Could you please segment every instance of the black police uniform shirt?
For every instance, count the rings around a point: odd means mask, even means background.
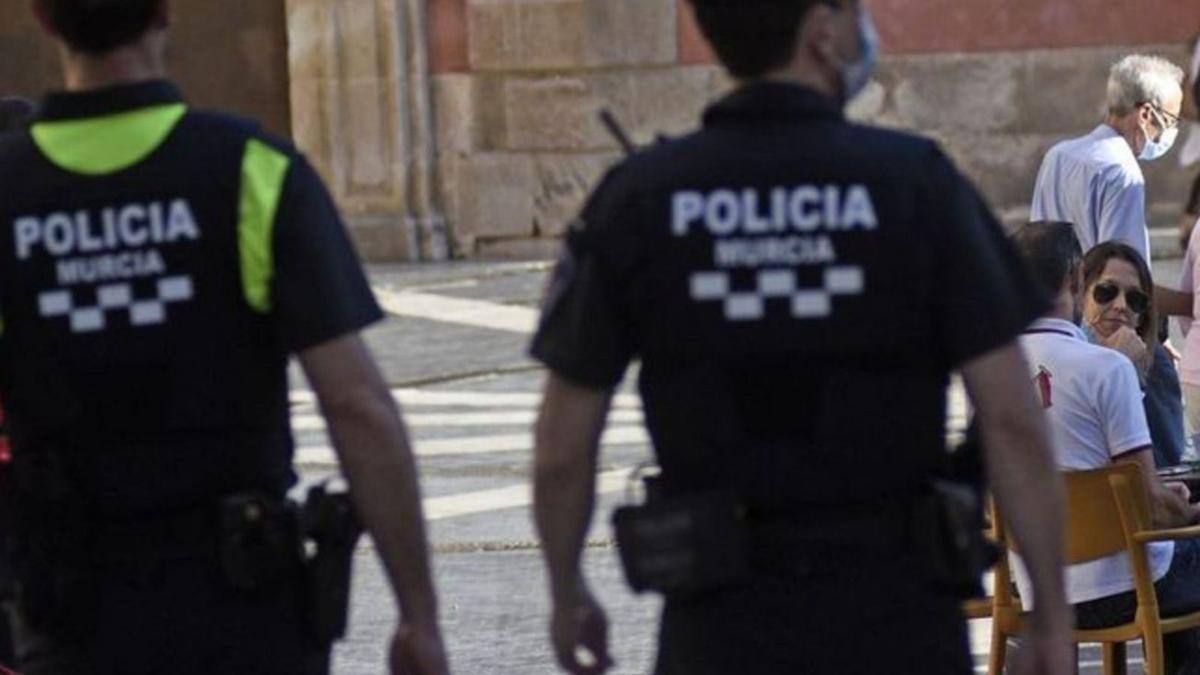
[[[280,495],[294,482],[286,370],[288,355],[359,329],[381,317],[336,209],[315,171],[294,148],[239,117],[189,110],[173,84],[150,82],[89,92],[50,95],[31,130],[0,137],[0,379],[17,462],[49,448],[62,455],[68,477],[98,511],[116,514],[204,503],[229,492],[252,491]]]
[[[639,152],[607,174],[570,230],[530,351],[558,375],[587,387],[608,388],[618,384],[631,358],[641,358],[639,383],[646,419],[668,493],[735,490],[750,507],[768,511],[831,503],[870,503],[920,490],[944,459],[947,374],[965,362],[1008,342],[1044,309],[1044,301],[979,196],[930,140],[848,123],[833,102],[797,85],[755,84],[736,91],[707,111],[700,132]]]

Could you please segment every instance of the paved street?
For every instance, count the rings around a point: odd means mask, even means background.
[[[543,570],[529,515],[529,463],[532,445],[530,430],[543,373],[524,354],[536,318],[535,307],[549,265],[542,263],[464,263],[442,266],[371,268],[373,285],[390,318],[366,334],[416,439],[447,639],[455,672],[474,675],[538,675],[556,672],[546,639],[548,608]],[[601,493],[585,559],[588,572],[609,613],[617,674],[642,674],[650,671],[659,603],[653,596],[634,597],[624,586],[607,522],[613,507],[621,501],[628,471],[650,457],[631,374],[615,403],[604,442],[598,486]],[[340,675],[373,675],[382,672],[386,642],[394,622],[389,591],[368,542],[357,557],[351,634],[337,649],[334,672]],[[293,373],[293,422],[297,432],[297,463],[306,484],[335,471],[321,419],[301,375]],[[985,662],[990,627],[987,621],[975,621],[972,630],[977,663]],[[965,425],[965,405],[957,388],[951,401],[951,434]],[[1099,651],[1093,646],[1083,650],[1084,674],[1099,673]],[[1177,264],[1166,263],[1158,272],[1168,279],[1178,274]]]
[[[390,318],[366,335],[402,408],[416,442],[443,610],[443,621],[456,673],[523,674],[555,673],[545,637],[548,606],[540,556],[529,515],[530,491],[528,476],[533,421],[543,372],[524,355],[547,264],[466,264],[447,267],[373,268],[372,283]],[[606,515],[621,498],[628,470],[649,458],[638,399],[626,391],[616,399],[606,436],[599,486],[602,494],[587,559],[590,574],[614,619],[612,633],[619,673],[645,673],[653,657],[652,637],[659,604],[653,597],[637,598],[625,590],[610,538]],[[334,671],[340,675],[381,673],[386,641],[394,622],[389,591],[373,553],[365,544],[357,560],[351,633],[337,650]],[[293,375],[293,422],[297,435],[297,462],[305,483],[329,475],[334,468],[323,425],[301,375]]]

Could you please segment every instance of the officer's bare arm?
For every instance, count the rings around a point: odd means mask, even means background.
[[[580,567],[581,553],[593,510],[596,467],[599,442],[611,400],[611,391],[583,387],[552,373],[547,378],[544,395],[535,430],[534,514],[550,574],[552,598],[557,606],[571,606],[586,592]]]
[[[415,463],[404,425],[389,390],[367,349],[356,333],[308,349],[299,355],[301,364],[315,392],[328,425],[330,436],[350,486],[360,516],[375,542],[398,598],[404,621],[414,626],[437,630],[437,607],[428,561],[427,544]]]
[[[993,494],[1011,526],[1033,582],[1035,597],[1034,627],[1039,631],[1054,631],[1060,634],[1071,627],[1063,586],[1063,486],[1053,455],[1042,412],[1035,399],[1024,357],[1016,343],[1010,343],[967,363],[962,371],[968,392],[977,410]]]

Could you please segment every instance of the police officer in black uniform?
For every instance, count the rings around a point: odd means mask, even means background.
[[[728,674],[969,673],[973,671],[959,599],[941,590],[925,542],[935,523],[923,521],[932,479],[943,460],[947,376],[960,368],[981,419],[993,489],[1005,509],[1038,582],[1022,672],[1070,673],[1069,618],[1061,584],[1061,494],[1045,433],[1015,338],[1044,305],[979,196],[931,141],[849,123],[841,109],[869,80],[878,45],[866,6],[856,0],[691,0],[701,27],[739,87],[705,112],[703,130],[638,153],[608,173],[569,232],[531,352],[551,369],[537,426],[534,515],[544,545],[554,607],[550,633],[561,667],[575,673],[601,673],[609,667],[606,618],[580,570],[581,551],[593,507],[598,441],[613,390],[632,358],[641,359],[639,386],[661,473],[652,503],[633,519],[633,543],[659,549],[640,572],[686,582],[667,587],[656,672],[660,675]]]
[[[43,28],[60,44],[68,91],[47,96],[30,131],[0,136],[0,389],[13,436],[14,466],[5,486],[11,601],[22,673],[327,673],[331,634],[324,574],[302,558],[297,521],[283,497],[294,481],[286,368],[289,354],[296,354],[322,405],[362,523],[373,534],[402,610],[390,657],[393,672],[446,674],[413,459],[396,405],[357,332],[381,316],[336,210],[315,171],[293,147],[243,118],[192,110],[164,74],[170,17],[168,0],[35,0],[32,5]]]

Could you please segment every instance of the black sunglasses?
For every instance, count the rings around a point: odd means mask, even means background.
[[[1119,294],[1124,293],[1127,306],[1134,312],[1140,314],[1145,312],[1149,306],[1149,296],[1141,291],[1136,289],[1124,290],[1113,282],[1105,282],[1095,285],[1092,295],[1096,303],[1104,305],[1113,302]]]

